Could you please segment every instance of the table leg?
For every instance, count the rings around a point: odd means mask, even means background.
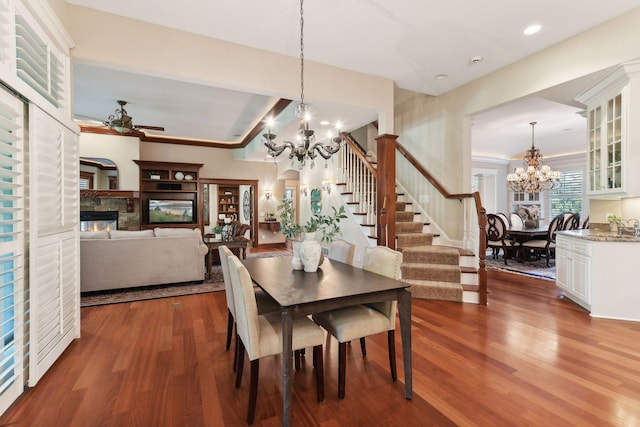
[[[292,338],[293,314],[290,310],[284,309],[281,313],[282,318],[283,350],[282,354],[283,396],[283,426],[292,426],[292,377],[293,373],[292,358]]]
[[[404,365],[405,381],[405,399],[412,399],[412,364],[411,341],[411,293],[407,288],[398,290],[398,306],[402,343],[403,361]]]
[[[212,271],[212,262],[213,256],[212,249],[210,248],[207,254],[207,272],[209,276],[209,279],[211,279]]]

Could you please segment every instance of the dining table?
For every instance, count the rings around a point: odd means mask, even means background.
[[[283,426],[292,426],[292,380],[293,372],[292,349],[292,321],[294,315],[307,315],[353,305],[397,300],[401,334],[405,387],[405,399],[412,399],[411,315],[411,294],[408,288],[409,284],[350,265],[326,258],[316,272],[310,273],[292,268],[292,256],[283,257],[253,258],[240,260],[247,269],[254,283],[275,300],[279,306],[282,319],[282,350]]]
[[[507,236],[512,239],[516,242],[520,244],[533,239],[539,239],[546,238],[548,231],[548,226],[544,226],[542,227],[530,228],[514,229],[510,228],[507,232]]]

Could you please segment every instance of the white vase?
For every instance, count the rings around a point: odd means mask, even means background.
[[[303,233],[303,240],[300,245],[300,256],[305,272],[315,272],[317,271],[322,251],[320,244],[315,239],[315,233]]]
[[[292,261],[292,268],[295,270],[301,270],[303,269],[303,265],[301,261],[299,249],[300,249],[300,242],[296,240],[292,240],[292,250],[293,254]]]

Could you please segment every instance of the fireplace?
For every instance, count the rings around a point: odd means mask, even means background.
[[[80,211],[80,231],[118,230],[118,211]]]

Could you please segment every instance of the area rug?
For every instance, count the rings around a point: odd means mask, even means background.
[[[170,297],[213,292],[224,290],[224,283],[222,269],[219,265],[213,265],[211,277],[203,283],[190,282],[165,285],[147,286],[134,288],[82,293],[80,300],[81,307],[85,307],[128,302]],[[263,258],[289,255],[287,251],[276,251],[272,252],[247,253],[247,258]]]
[[[520,262],[514,259],[507,259],[508,265],[505,265],[502,255],[499,255],[498,259],[493,259],[489,250],[486,259],[486,268],[499,270],[519,274],[555,281],[556,279],[556,273],[555,260],[551,260],[550,267],[546,267],[546,259],[532,261]]]

